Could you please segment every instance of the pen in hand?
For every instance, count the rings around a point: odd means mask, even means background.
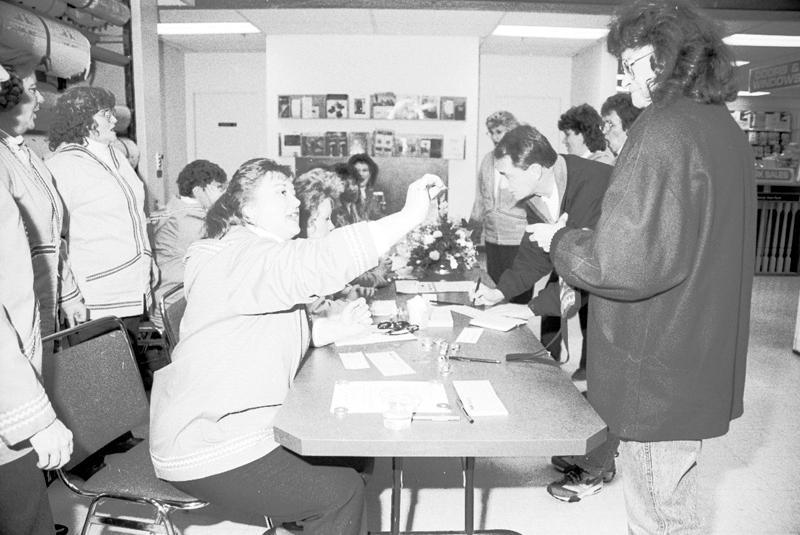
[[[475,300],[476,294],[479,289],[481,282],[481,276],[479,275],[476,281],[476,285],[473,293],[473,297],[471,303],[472,306],[475,306]]]

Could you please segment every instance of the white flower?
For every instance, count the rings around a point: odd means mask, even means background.
[[[458,268],[458,263],[455,257],[454,256],[450,256],[450,268],[454,270]]]
[[[435,250],[431,251],[430,251],[428,255],[430,259],[434,261],[438,261],[440,259],[440,255],[439,251]]]
[[[432,237],[436,239],[441,238],[443,235],[441,231],[440,230],[436,230],[432,233]]]
[[[435,239],[433,235],[428,234],[428,235],[423,236],[422,241],[423,245],[428,246],[434,243]]]

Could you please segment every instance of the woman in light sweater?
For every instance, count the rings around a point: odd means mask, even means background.
[[[444,188],[439,178],[428,174],[410,185],[404,209],[377,221],[359,223],[332,231],[327,237],[313,240],[291,239],[299,233],[299,202],[295,196],[289,169],[261,157],[243,163],[207,216],[207,238],[189,247],[184,281],[188,305],[181,325],[181,339],[172,356],[172,363],[155,373],[151,403],[151,455],[157,475],[182,489],[219,506],[268,516],[279,523],[296,522],[309,534],[365,534],[363,479],[351,468],[316,464],[279,446],[273,439],[272,422],[287,394],[310,337],[305,305],[342,288],[348,281],[376,264],[379,256],[425,218],[431,201]]]

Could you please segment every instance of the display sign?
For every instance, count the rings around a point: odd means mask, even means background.
[[[749,92],[766,91],[776,89],[792,87],[800,87],[800,59],[768,67],[754,68],[750,69],[749,82]]]

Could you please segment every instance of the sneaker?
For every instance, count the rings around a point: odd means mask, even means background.
[[[552,456],[551,461],[552,465],[560,472],[565,473],[574,470],[583,470],[578,463],[580,456]],[[616,472],[615,467],[613,467],[609,470],[605,470],[600,474],[604,483],[609,483],[615,478]]]
[[[578,368],[571,376],[571,380],[574,381],[586,381],[587,377],[586,376],[586,369],[584,368]]]
[[[599,493],[603,487],[603,478],[600,476],[593,476],[579,467],[574,468],[576,469],[567,470],[564,474],[563,478],[548,485],[547,490],[550,495],[559,500],[570,503],[577,502],[585,497]]]

